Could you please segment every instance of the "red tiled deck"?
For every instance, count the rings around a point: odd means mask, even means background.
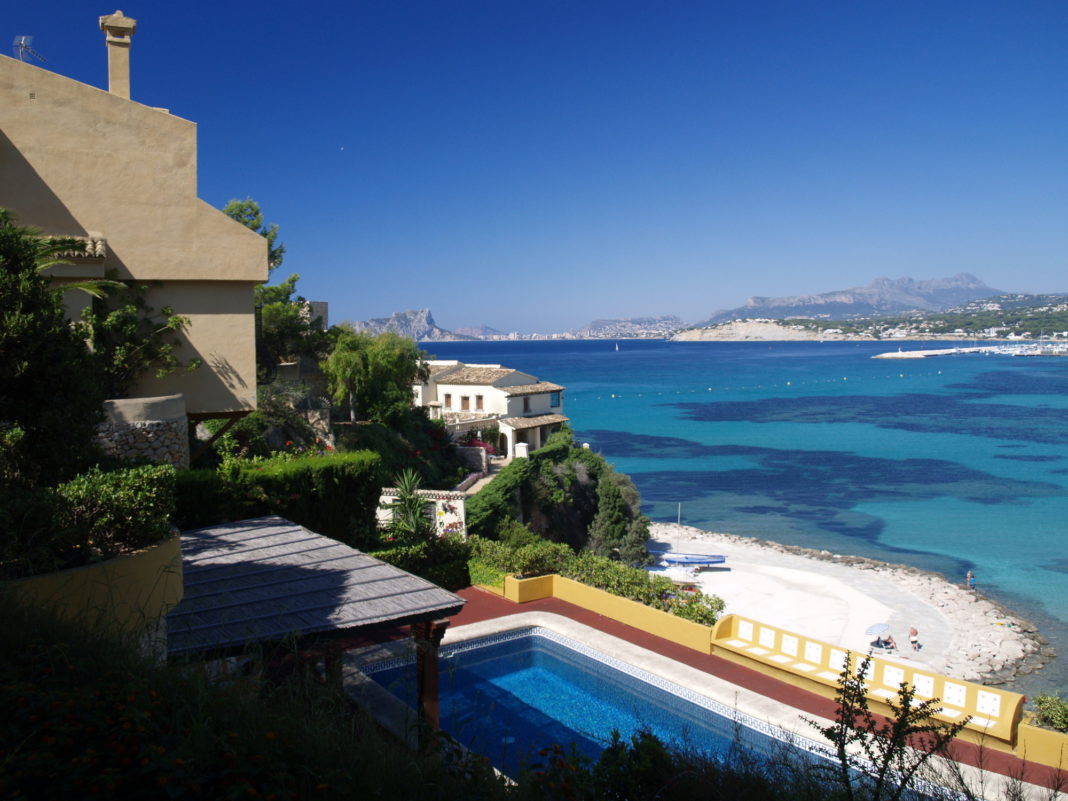
[[[797,709],[804,714],[833,719],[837,708],[836,702],[717,656],[701,653],[565,602],[552,598],[518,604],[481,589],[471,587],[456,593],[468,601],[462,611],[451,619],[450,628],[529,611],[551,612],[571,619],[730,682]],[[1044,786],[1054,769],[1025,762],[1013,755],[989,748],[983,749],[972,743],[956,740],[953,747],[954,758],[958,761],[987,771],[1020,778]]]

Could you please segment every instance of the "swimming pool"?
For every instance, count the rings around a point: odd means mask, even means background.
[[[645,728],[665,741],[721,755],[737,745],[754,754],[772,756],[786,743],[811,754],[824,756],[827,750],[815,742],[799,737],[544,628],[528,627],[441,648],[441,727],[471,749],[488,757],[505,774],[516,775],[523,764],[538,760],[537,751],[554,743],[575,744],[579,752],[595,760],[609,742],[614,728],[626,739]],[[364,673],[411,705],[415,695],[415,669],[412,657],[385,660],[360,668]]]

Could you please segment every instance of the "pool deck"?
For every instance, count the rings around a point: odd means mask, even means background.
[[[603,649],[612,642],[607,637],[600,643],[596,634],[582,635],[585,627],[635,647],[613,655],[668,678],[695,691],[709,695],[742,711],[808,738],[820,739],[814,729],[805,722],[805,718],[827,721],[834,718],[836,704],[831,700],[717,656],[701,653],[554,598],[518,604],[473,586],[457,593],[467,601],[462,611],[451,619],[446,642],[524,625],[538,625],[540,619],[564,618],[579,625],[560,631],[593,647]],[[1051,769],[1030,764],[1010,754],[958,740],[954,745],[954,757],[959,762],[1004,776],[1018,776],[1041,787],[1049,776]],[[511,622],[503,619],[517,616]]]

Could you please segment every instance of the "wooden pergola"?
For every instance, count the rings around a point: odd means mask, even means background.
[[[290,644],[306,659],[324,658],[327,678],[341,688],[341,660],[345,651],[388,629],[407,626],[417,644],[419,713],[436,729],[440,724],[438,700],[438,649],[450,617],[459,612],[466,600],[425,580],[275,515],[182,532],[181,541],[185,593],[182,602],[167,615],[168,655],[175,657],[214,659],[247,653],[250,646]]]

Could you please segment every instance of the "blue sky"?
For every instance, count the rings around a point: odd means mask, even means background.
[[[302,295],[331,302],[331,321],[386,316],[395,310],[429,307],[444,328],[486,324],[505,331],[563,331],[597,318],[676,314],[690,323],[756,296],[821,292],[865,284],[878,276],[936,278],[968,270],[996,288],[1029,292],[1068,291],[1068,2],[867,2],[488,0],[380,0],[307,4],[207,2],[123,4],[139,24],[132,46],[132,97],[199,123],[199,195],[220,208],[232,197],[254,197],[289,249],[280,273],[299,272]],[[51,70],[97,86],[106,86],[106,54],[96,18],[115,9],[86,2],[39,0],[4,11],[5,42],[29,33]]]

